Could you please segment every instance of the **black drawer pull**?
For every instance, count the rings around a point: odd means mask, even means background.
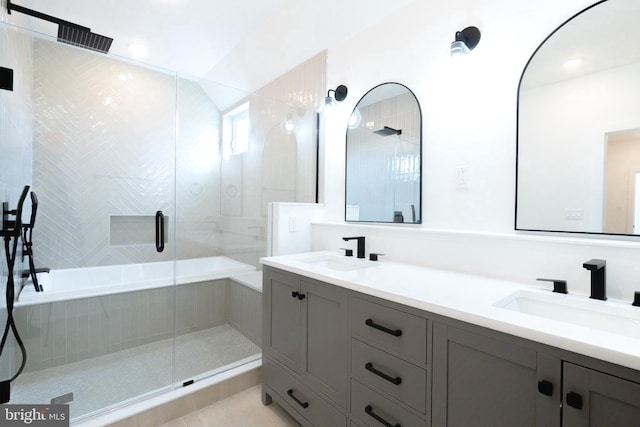
[[[581,410],[583,406],[582,397],[580,394],[573,392],[568,392],[566,396],[566,401],[568,405],[576,409]]]
[[[392,424],[387,421],[383,418],[373,412],[373,409],[371,405],[367,405],[365,408],[365,412],[370,416],[377,420],[377,421],[381,423],[386,427],[401,427],[401,425],[396,423],[397,424]]]
[[[381,325],[376,324],[372,319],[366,319],[365,323],[366,325],[392,335],[398,337],[402,335],[402,330],[398,329],[393,330]]]
[[[538,389],[539,393],[540,393],[547,396],[553,396],[553,383],[547,380],[542,380],[538,382]]]
[[[401,377],[392,377],[374,368],[371,362],[369,362],[365,364],[365,369],[371,372],[392,383],[396,385],[401,385],[402,381]]]
[[[293,298],[297,298],[299,297],[299,293],[297,291],[293,291],[291,294],[291,295]]]
[[[289,389],[288,391],[287,389],[287,394],[298,404],[303,408],[305,408],[309,407],[309,403],[307,402],[303,402],[294,396],[293,391],[293,389]]]

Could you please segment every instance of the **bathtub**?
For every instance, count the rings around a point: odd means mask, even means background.
[[[128,405],[135,404],[139,411],[151,395],[161,397],[167,393],[166,385],[175,380],[179,391],[185,378],[199,382],[226,372],[248,364],[254,368],[259,367],[262,311],[261,274],[253,266],[222,256],[175,261],[56,270],[37,275],[44,292],[35,292],[31,280],[25,280],[15,305],[15,320],[29,355],[23,374],[12,392],[12,398],[20,402],[47,402],[65,392],[73,392],[75,408],[71,411],[72,423],[104,414],[131,413]],[[78,379],[74,372],[85,372],[84,367],[102,363],[113,367],[112,355],[124,352],[132,367],[142,363],[134,358],[153,356],[154,363],[148,366],[159,366],[175,354],[183,360],[199,360],[193,349],[210,354],[220,349],[219,361],[214,360],[209,370],[189,371],[194,363],[175,363],[175,379],[161,377],[171,374],[172,370],[161,367],[161,374],[151,376],[158,384],[150,382],[140,395],[123,387],[137,371],[127,371],[127,375],[114,374],[106,383],[99,375]],[[168,352],[170,345],[192,334],[199,337],[202,332],[218,330],[220,335],[205,334],[202,342],[182,340],[190,344]],[[118,392],[106,392],[103,400],[97,400],[93,390],[106,389],[107,385]],[[214,335],[226,339],[224,346],[218,347],[210,340]],[[239,357],[227,364],[231,354]]]
[[[107,295],[172,286],[174,282],[174,261],[164,261],[147,263],[53,270],[49,273],[42,273],[37,276],[44,292],[36,292],[30,279],[24,282],[15,304],[16,307]],[[179,285],[227,278],[248,273],[255,272],[255,267],[223,256],[216,256],[175,261],[175,283]]]

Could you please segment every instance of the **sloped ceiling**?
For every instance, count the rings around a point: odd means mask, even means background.
[[[101,2],[82,0],[12,0],[12,3],[88,27],[94,32],[114,39],[109,55],[125,57],[181,73],[196,80],[205,79],[245,90],[254,90],[319,52],[383,19],[388,15],[415,0],[350,0],[346,2],[334,0],[110,0]],[[16,12],[7,15],[7,0],[3,0],[0,17],[3,21],[53,37],[57,34],[57,25]],[[140,56],[134,55],[129,48],[129,44],[143,44],[148,52]]]

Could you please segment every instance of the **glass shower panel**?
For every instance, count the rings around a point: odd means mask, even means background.
[[[38,207],[33,236],[33,249],[36,267],[51,269],[38,276],[44,290],[38,293],[25,281],[14,312],[18,329],[27,347],[27,366],[12,385],[10,403],[69,403],[72,420],[80,420],[130,401],[172,388],[173,381],[174,327],[174,264],[176,89],[176,74],[62,44],[32,35],[29,45],[31,132],[20,137],[32,140],[31,190],[38,195]],[[158,252],[156,238],[163,234],[164,252]],[[18,65],[16,74],[27,70]]]
[[[208,81],[178,77],[178,136],[176,148],[176,227],[177,231],[176,254],[176,380],[179,384],[192,380],[196,381],[261,357],[261,339],[262,279],[259,258],[267,254],[267,207],[270,202],[315,202],[317,137],[317,117],[314,109],[258,94],[251,94]],[[204,271],[197,279],[191,280],[182,277],[180,264],[198,260]],[[187,274],[195,277],[195,270]]]

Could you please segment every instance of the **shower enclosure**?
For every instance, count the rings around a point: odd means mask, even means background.
[[[17,327],[28,351],[25,371],[11,384],[11,403],[69,403],[72,421],[80,421],[138,400],[183,386],[260,357],[260,257],[267,254],[267,204],[273,201],[315,202],[316,189],[317,125],[315,106],[324,91],[324,55],[314,58],[281,78],[250,94],[198,79],[66,45],[31,32],[0,23],[0,65],[15,70],[13,91],[0,90],[0,178],[3,200],[14,205],[24,185],[30,184],[39,201],[33,234],[33,251],[36,267],[51,269],[38,276],[44,292],[36,292],[20,271],[28,269],[26,261],[16,267],[17,300],[14,311]],[[16,340],[10,339],[0,358],[0,380],[8,379],[22,362]],[[3,304],[0,319],[4,325],[8,310]],[[7,265],[2,263],[2,280],[7,283]],[[27,202],[25,218],[31,213]]]

